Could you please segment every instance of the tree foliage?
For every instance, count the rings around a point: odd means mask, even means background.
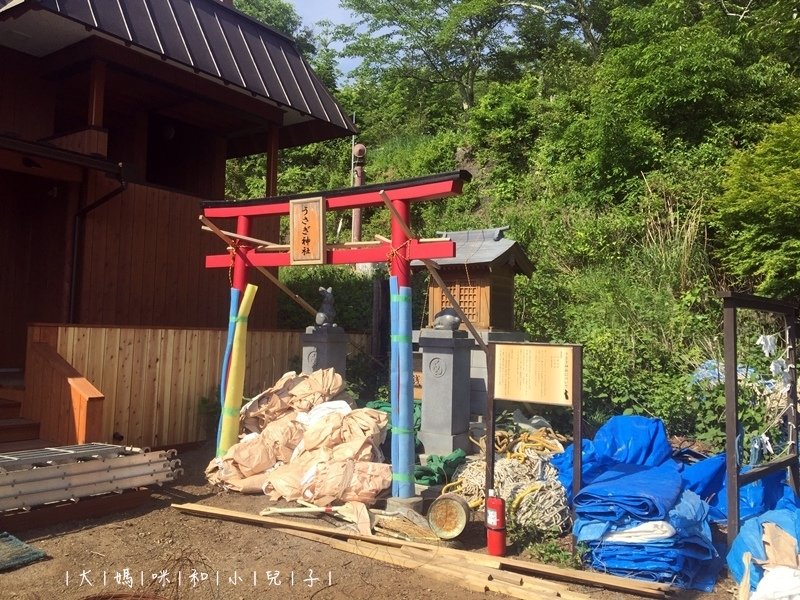
[[[537,266],[532,278],[516,278],[516,323],[536,340],[583,344],[587,415],[600,420],[612,413],[631,411],[661,416],[675,432],[696,433],[716,420],[717,405],[700,406],[689,381],[694,368],[718,353],[721,315],[716,293],[733,282],[742,290],[795,299],[800,291],[798,218],[800,187],[800,116],[800,24],[795,5],[787,0],[744,2],[723,0],[342,0],[360,26],[324,30],[315,40],[319,67],[347,112],[355,117],[368,150],[366,170],[368,184],[465,168],[475,176],[461,197],[414,206],[412,228],[423,237],[447,230],[509,225],[508,236],[519,241]],[[281,190],[287,192],[349,184],[349,141],[342,140],[282,153]],[[387,210],[364,210],[363,237],[388,233]],[[347,55],[363,61],[346,77],[336,74],[339,43]]]
[[[797,301],[800,296],[800,115],[791,115],[783,122],[770,128],[761,142],[749,149],[739,152],[730,162],[723,185],[725,190],[715,204],[713,219],[719,230],[720,255],[728,271],[746,291],[752,289],[760,294]]]

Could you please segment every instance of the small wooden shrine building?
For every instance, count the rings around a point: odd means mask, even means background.
[[[442,278],[453,296],[476,328],[485,331],[514,331],[514,277],[518,274],[529,276],[533,271],[533,265],[517,241],[505,238],[504,233],[508,227],[490,229],[443,232],[436,232],[444,238],[448,238],[456,243],[456,257],[437,260]],[[433,318],[441,310],[451,305],[435,280],[430,278],[427,305],[428,327],[432,327]],[[422,267],[421,263],[414,262],[411,267],[418,268]]]

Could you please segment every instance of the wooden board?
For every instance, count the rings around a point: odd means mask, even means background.
[[[289,201],[290,241],[290,264],[295,265],[317,265],[325,263],[325,200],[321,197],[293,200]]]
[[[136,508],[150,501],[152,493],[147,489],[137,489],[124,492],[91,497],[74,502],[67,502],[35,508],[29,511],[0,516],[0,531],[6,531],[12,534],[39,528],[50,527],[57,524],[91,518],[96,518]]]
[[[560,406],[572,406],[576,391],[574,387],[574,370],[579,363],[574,354],[579,351],[579,347],[570,345],[530,344],[507,344],[497,343],[495,347],[495,398],[504,400],[526,402]]]
[[[493,567],[498,565],[504,570],[529,575],[627,592],[654,598],[662,598],[673,590],[669,585],[625,578],[606,574],[569,569],[517,559],[491,556],[453,549],[442,545],[432,545],[379,536],[366,536],[349,531],[281,518],[263,516],[196,504],[173,504],[172,507],[185,513],[212,518],[248,523],[261,526],[282,528],[340,538],[398,548],[407,547],[433,552],[435,555],[451,557],[463,563],[480,564]]]

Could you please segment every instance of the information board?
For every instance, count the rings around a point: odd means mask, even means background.
[[[495,347],[494,394],[496,399],[561,406],[572,406],[575,393],[580,393],[576,388],[576,372],[580,367],[579,346],[569,345],[535,344],[527,343],[507,344],[497,343]]]

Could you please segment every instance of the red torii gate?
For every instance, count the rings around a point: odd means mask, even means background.
[[[409,236],[410,203],[434,200],[460,195],[464,183],[471,179],[470,173],[464,170],[393,182],[328,191],[235,202],[221,202],[209,201],[203,203],[203,216],[209,218],[237,218],[236,237],[238,243],[234,245],[233,287],[242,291],[247,284],[247,267],[279,267],[291,265],[289,250],[263,252],[257,246],[257,240],[249,238],[251,218],[263,216],[284,216],[290,214],[290,201],[322,196],[327,210],[344,210],[388,204],[392,211],[391,228],[391,240],[325,246],[325,264],[348,264],[390,261],[390,274],[398,278],[399,286],[410,287],[410,261],[455,257],[455,243],[449,240],[436,240],[420,241]],[[231,268],[231,254],[207,255],[205,263],[206,268]]]
[[[311,314],[315,314],[314,308],[285,287],[265,267],[291,266],[292,260],[291,247],[281,246],[249,237],[251,219],[260,216],[283,216],[292,214],[292,201],[314,198],[313,205],[323,205],[326,210],[345,210],[385,205],[391,210],[391,239],[381,238],[376,242],[360,242],[330,245],[324,244],[324,223],[321,224],[320,262],[327,264],[348,264],[390,261],[390,274],[396,278],[399,290],[410,287],[410,261],[417,259],[424,262],[476,338],[484,345],[433,267],[431,259],[455,257],[455,243],[448,239],[414,240],[409,224],[411,203],[445,198],[460,194],[464,183],[472,178],[466,170],[401,181],[325,192],[241,202],[204,202],[202,219],[206,226],[229,244],[230,254],[210,255],[206,257],[206,268],[230,268],[233,256],[233,287],[242,292],[247,284],[247,268],[252,267],[258,269]],[[401,498],[413,497],[413,441],[407,436],[404,453],[398,440],[398,451],[393,451],[392,465],[393,489]],[[401,384],[392,394],[392,420],[401,428],[411,429],[411,395],[405,396]],[[236,234],[219,230],[208,218],[237,218]],[[410,362],[410,335],[408,335],[408,357]]]

